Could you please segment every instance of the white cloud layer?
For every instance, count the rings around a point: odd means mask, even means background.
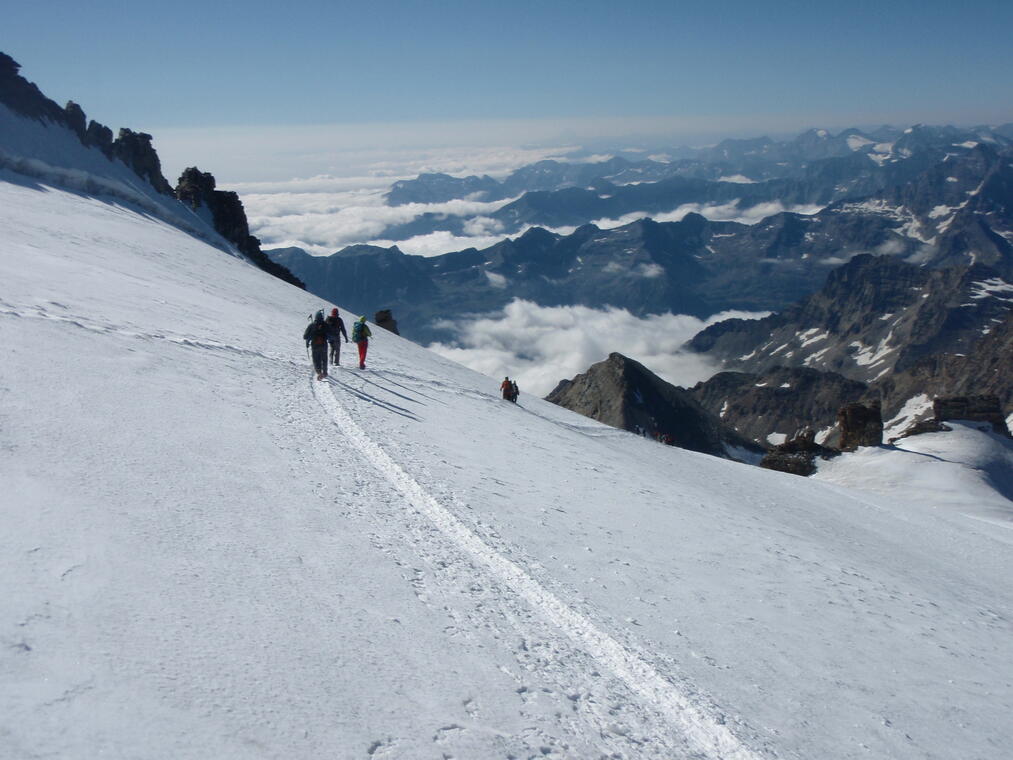
[[[492,244],[504,236],[487,234],[495,228],[495,221],[486,216],[511,201],[506,200],[489,203],[461,200],[432,204],[413,203],[400,206],[386,206],[382,200],[386,188],[379,190],[366,189],[342,191],[248,193],[243,196],[252,232],[260,238],[265,248],[299,246],[314,254],[326,255],[352,244],[369,243],[386,247],[397,244],[406,252],[427,255],[462,249],[490,239]],[[425,213],[474,218],[467,223],[466,228],[476,233],[476,237],[456,238],[449,233],[436,233],[403,242],[377,239],[389,226],[411,222]]]
[[[681,205],[672,211],[653,214],[641,211],[628,213],[617,219],[602,218],[592,222],[601,229],[611,229],[629,224],[645,217],[649,217],[658,222],[678,222],[691,213],[697,213],[712,221],[730,221],[750,225],[755,224],[770,216],[784,212],[811,215],[819,212],[824,207],[817,205],[785,205],[778,201],[761,203],[747,208],[740,208],[740,201],[736,199],[724,204],[708,204],[690,203]]]
[[[430,349],[494,378],[509,376],[517,379],[522,392],[544,397],[563,378],[569,379],[615,351],[638,361],[669,382],[686,386],[714,375],[721,368],[709,358],[682,350],[681,346],[706,326],[730,317],[759,318],[766,313],[724,312],[703,320],[689,315],[661,314],[639,318],[622,308],[595,309],[580,306],[545,307],[516,298],[500,314],[466,321],[444,323],[457,333],[454,344],[432,343]]]

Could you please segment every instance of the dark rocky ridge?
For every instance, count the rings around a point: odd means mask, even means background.
[[[759,454],[762,449],[744,438],[707,411],[686,391],[663,380],[639,363],[613,352],[607,359],[591,366],[587,371],[570,380],[563,380],[545,399],[609,425],[655,438],[663,438],[676,446],[726,458],[730,457],[729,447]]]
[[[903,425],[902,413],[924,419],[932,398],[992,394],[1008,413],[1013,407],[1013,287],[986,268],[976,264],[964,269],[931,270],[891,259],[875,259],[859,257],[830,276],[824,289],[795,307],[760,321],[732,320],[711,326],[693,339],[691,345],[752,371],[746,374],[723,373],[693,389],[710,411],[725,409],[724,419],[751,437],[763,440],[770,431],[791,435],[793,424],[804,424],[804,406],[812,404],[812,427],[822,430],[831,407],[857,401],[881,403],[884,417]],[[811,373],[815,384],[825,389],[819,398],[785,398],[785,412],[779,414],[761,400],[767,389],[750,387],[791,371]],[[913,399],[920,412],[905,405]],[[799,407],[803,419],[789,413]],[[816,372],[812,366],[837,369]]]
[[[189,168],[180,179],[180,195],[176,193],[163,175],[159,158],[153,146],[151,134],[121,128],[114,140],[111,129],[93,120],[88,123],[84,110],[71,100],[62,108],[42,93],[37,86],[19,75],[20,65],[8,55],[0,52],[0,101],[15,112],[29,118],[62,126],[73,132],[84,146],[100,150],[107,158],[119,160],[161,194],[181,200],[194,209],[205,206],[211,211],[213,228],[261,269],[294,285],[305,287],[301,281],[261,251],[258,238],[251,236],[242,204],[235,193],[215,190],[213,176]]]
[[[159,193],[172,196],[172,187],[162,174],[160,161],[151,143],[152,135],[121,128],[115,141],[109,128],[93,120],[86,125],[86,117],[82,108],[71,100],[62,108],[42,93],[37,86],[19,75],[20,65],[8,55],[0,52],[0,101],[19,114],[41,121],[48,121],[65,127],[73,131],[85,146],[99,148],[107,157],[119,159],[152,185]]]
[[[919,421],[910,426],[899,435],[890,439],[891,444],[903,438],[926,433],[951,431],[953,429],[944,422],[949,420],[984,424],[980,428],[1007,437],[1012,437],[997,396],[990,395],[978,396],[954,396],[934,399],[932,406],[933,414],[932,418]]]
[[[975,396],[965,396],[936,398],[933,403],[933,412],[935,421],[966,421],[987,423],[995,433],[1010,437],[1010,433],[997,396],[991,395],[977,395]]]
[[[1013,305],[1013,288],[996,271],[977,263],[966,268],[928,269],[893,258],[862,255],[830,273],[823,288],[802,302],[762,320],[729,320],[710,326],[692,339],[689,347],[725,361],[730,368],[760,373],[774,366],[803,366],[836,372],[855,380],[870,382],[915,365],[922,358],[941,353],[967,354],[983,335],[1005,321]]]
[[[943,396],[994,395],[1008,415],[1013,409],[1013,316],[1012,309],[1001,322],[989,324],[989,332],[978,340],[966,354],[939,354],[923,357],[901,372],[894,373],[876,383],[873,388],[883,399],[884,409],[896,410],[908,399],[923,393],[930,397]]]
[[[819,439],[821,444],[835,445],[838,435],[836,429],[838,409],[844,404],[860,400],[866,396],[868,389],[864,383],[848,379],[838,374],[805,368],[774,367],[762,373],[722,372],[699,384],[688,390],[703,407],[750,440],[766,443],[771,434],[783,435],[787,441],[794,439],[808,429],[824,434]]]
[[[285,267],[273,261],[261,251],[259,239],[251,235],[242,202],[235,192],[217,190],[215,179],[210,173],[202,172],[194,166],[184,170],[174,191],[177,198],[195,210],[206,208],[211,213],[213,228],[261,269],[297,287],[304,288],[304,284]]]

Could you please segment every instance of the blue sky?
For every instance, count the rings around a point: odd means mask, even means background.
[[[137,125],[189,126],[474,119],[697,115],[715,116],[856,114],[949,114],[953,120],[1013,115],[1013,2],[706,2],[412,2],[193,2],[151,3],[49,1],[6,3],[0,46],[24,66],[25,74],[58,99],[73,97],[103,121]]]
[[[472,133],[520,121],[530,128],[516,130],[518,142],[557,132],[584,138],[595,132],[668,132],[681,138],[794,132],[810,126],[840,127],[881,122],[1013,122],[1013,3],[837,0],[833,2],[614,2],[555,0],[500,2],[335,2],[260,0],[168,3],[48,1],[35,3],[6,1],[0,47],[23,65],[23,74],[57,101],[77,100],[90,116],[113,127],[128,126],[173,139],[215,127],[302,127],[325,124],[362,125],[362,141],[385,125],[390,141],[407,140],[413,134]]]

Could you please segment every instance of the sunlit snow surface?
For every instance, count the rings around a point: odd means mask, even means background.
[[[338,367],[329,382],[312,381],[301,339],[307,315],[322,303],[230,256],[125,206],[49,187],[0,173],[0,640],[0,756],[192,758],[505,758],[998,758],[1013,743],[1013,547],[1003,497],[972,473],[965,489],[933,465],[949,457],[912,439],[910,461],[883,449],[842,458],[818,475],[833,483],[788,476],[668,447],[606,427],[523,394],[517,407],[498,399],[497,383],[374,327],[367,371]],[[1006,456],[992,438],[981,438],[985,458]]]

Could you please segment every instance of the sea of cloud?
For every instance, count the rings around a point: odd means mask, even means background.
[[[509,237],[514,238],[527,232],[528,226],[508,235],[499,221],[488,216],[514,199],[489,202],[462,199],[430,204],[414,203],[397,206],[387,206],[383,198],[393,180],[388,177],[319,177],[274,183],[246,183],[230,186],[241,193],[253,233],[260,238],[265,248],[298,246],[315,255],[328,255],[348,245],[364,243],[385,247],[396,245],[407,254],[434,256],[471,247],[482,249]],[[660,222],[679,221],[692,212],[714,221],[733,221],[746,224],[754,224],[769,216],[786,211],[803,214],[815,214],[823,207],[810,205],[785,205],[776,201],[742,208],[737,200],[721,204],[684,203],[672,211],[652,214],[638,210],[617,218],[595,219],[593,223],[604,230],[619,227],[648,216]],[[428,213],[463,219],[463,234],[437,231],[404,239],[391,239],[383,235],[391,226],[408,223]],[[573,233],[575,226],[549,229],[563,235]]]
[[[563,159],[578,149],[574,146],[559,145],[539,148],[509,147],[474,147],[373,151],[334,159],[334,173],[291,179],[222,183],[223,188],[238,192],[244,204],[253,234],[260,238],[264,248],[298,246],[315,255],[327,255],[351,244],[368,243],[385,247],[396,244],[405,252],[420,255],[436,255],[473,246],[482,248],[503,239],[496,221],[487,216],[511,200],[486,203],[459,199],[445,203],[387,206],[383,197],[395,181],[414,178],[421,173],[439,172],[460,176],[475,174],[501,178],[520,167],[547,158]],[[441,232],[400,241],[383,239],[382,235],[390,226],[407,223],[429,212],[468,219],[463,237]]]
[[[710,377],[722,368],[710,358],[684,350],[683,345],[698,332],[711,324],[731,317],[760,318],[767,313],[723,312],[706,319],[669,313],[639,318],[623,308],[596,309],[582,306],[547,307],[516,298],[499,313],[474,319],[443,322],[440,327],[454,331],[455,340],[445,343],[434,343],[428,348],[494,378],[506,376],[517,379],[522,391],[543,397],[563,379],[570,379],[615,351],[638,361],[668,381],[678,385],[688,386]]]
[[[610,229],[626,225],[645,217],[649,217],[658,222],[679,222],[690,213],[696,213],[712,221],[730,221],[750,225],[755,224],[770,216],[780,213],[787,212],[808,215],[817,213],[824,207],[817,205],[785,205],[778,201],[767,202],[744,208],[740,206],[740,201],[736,199],[724,204],[709,204],[689,203],[681,205],[672,211],[652,214],[641,211],[632,212],[616,219],[603,218],[592,222],[601,229]]]

